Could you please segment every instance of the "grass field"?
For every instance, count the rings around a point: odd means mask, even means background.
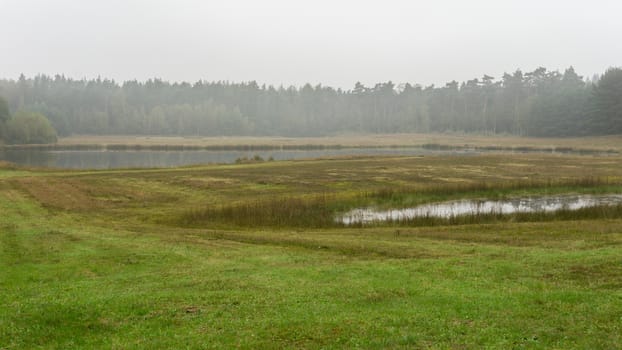
[[[284,348],[457,349],[614,349],[622,347],[622,218],[618,212],[519,220],[510,216],[469,223],[460,222],[429,225],[389,224],[347,227],[307,219],[361,205],[402,206],[455,198],[499,198],[556,193],[622,193],[622,157],[527,154],[491,154],[459,157],[442,156],[326,159],[143,170],[70,171],[15,168],[0,165],[0,349],[134,349]],[[242,217],[266,213],[286,219],[248,221]]]

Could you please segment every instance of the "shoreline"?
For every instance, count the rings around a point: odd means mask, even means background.
[[[455,135],[449,134],[380,134],[376,135],[350,135],[326,137],[302,137],[298,138],[282,137],[192,137],[170,136],[75,136],[60,138],[56,144],[0,145],[0,150],[52,150],[59,151],[82,150],[86,151],[147,150],[175,151],[208,150],[217,151],[240,150],[244,151],[289,150],[318,150],[341,149],[382,148],[390,149],[401,148],[420,148],[430,150],[464,150],[514,152],[536,152],[600,154],[619,154],[622,150],[622,135],[574,138],[542,138],[502,136]]]

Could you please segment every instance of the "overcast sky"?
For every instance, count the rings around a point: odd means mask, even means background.
[[[588,76],[622,64],[622,0],[575,1],[571,0],[437,0],[415,1],[318,0],[308,1],[284,0],[218,0],[0,0],[0,77],[15,79],[22,73],[31,76],[39,73],[60,74],[75,78],[109,77],[119,81],[155,77],[177,81],[217,80],[250,81],[279,85],[321,84],[350,89],[357,80],[367,85],[390,80],[396,83],[442,84],[453,79],[461,81],[488,74],[496,77],[519,68],[527,72],[540,66],[561,70],[571,65],[581,74]]]

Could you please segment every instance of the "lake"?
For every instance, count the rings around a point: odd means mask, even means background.
[[[179,150],[171,151],[149,150],[46,150],[24,149],[0,149],[0,160],[26,166],[75,169],[106,169],[129,168],[161,168],[214,163],[233,163],[240,158],[251,158],[257,155],[267,160],[271,157],[275,160],[287,160],[324,157],[357,156],[369,155],[373,156],[386,155],[428,155],[439,154],[470,155],[480,153],[472,150],[455,150],[447,151],[418,148],[341,148],[343,149],[301,150],[257,150],[253,151],[235,150]]]

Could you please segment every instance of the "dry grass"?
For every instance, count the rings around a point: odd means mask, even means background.
[[[622,182],[622,157],[597,157],[524,154],[511,157],[503,155],[489,155],[458,157],[440,156],[424,157],[362,158],[258,163],[254,164],[226,165],[147,170],[65,171],[21,171],[6,170],[6,183],[27,193],[45,206],[67,210],[85,211],[90,209],[123,211],[130,208],[139,214],[152,217],[155,210],[165,213],[205,207],[217,208],[257,201],[269,200],[275,197],[286,198],[325,194],[348,198],[364,193],[372,193],[381,198],[413,193],[442,192],[446,194],[477,190],[502,189],[565,184],[577,187],[591,186],[590,178],[597,179],[598,186]]]
[[[557,148],[607,150],[622,150],[622,136],[587,137],[575,138],[534,138],[507,136],[490,136],[439,134],[373,134],[371,135],[346,135],[327,137],[306,137],[298,138],[276,137],[174,137],[152,136],[101,136],[89,135],[65,137],[60,139],[58,144],[70,146],[81,145],[128,145],[159,146],[163,145],[176,146],[194,146],[198,147],[213,146],[267,146],[333,146],[356,147],[441,145],[460,147],[490,147],[517,148],[524,147],[546,149]]]

